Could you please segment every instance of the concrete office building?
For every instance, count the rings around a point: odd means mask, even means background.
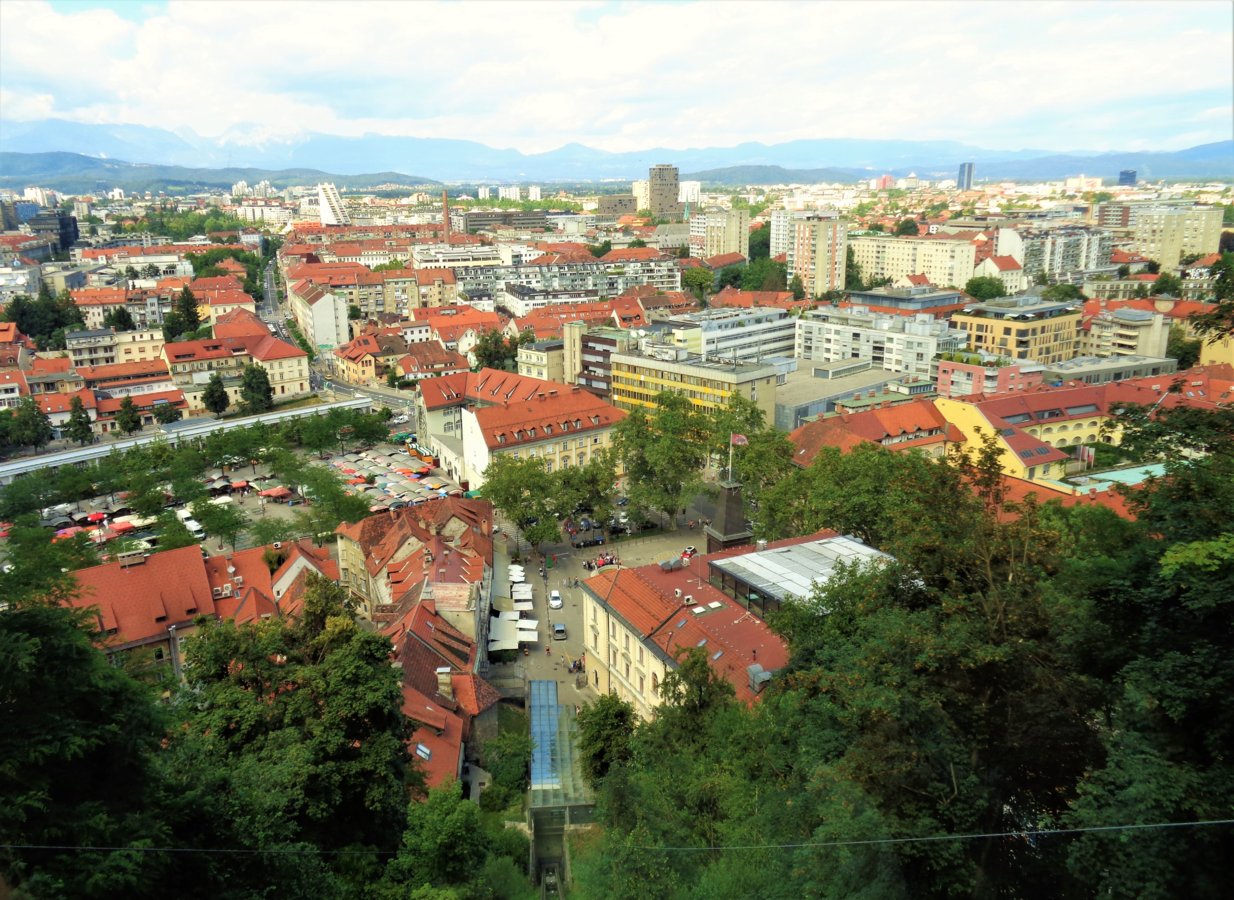
[[[717,307],[668,318],[665,322],[668,326],[665,341],[707,359],[722,359],[743,362],[753,362],[775,357],[790,357],[794,354],[796,320],[786,310],[774,308],[735,308]]]
[[[653,217],[674,220],[681,219],[681,205],[678,199],[680,191],[679,174],[677,167],[665,164],[650,167],[648,181],[648,207]]]
[[[735,363],[704,359],[680,348],[663,345],[644,344],[644,353],[612,353],[610,357],[611,371],[611,402],[620,409],[655,408],[657,395],[665,390],[685,396],[692,404],[706,412],[724,408],[734,394],[740,394],[763,410],[767,421],[774,420],[776,387],[779,376],[777,368],[771,364]]]
[[[811,311],[796,321],[796,356],[804,362],[838,362],[848,360],[869,360],[876,368],[928,378],[931,374],[934,359],[939,353],[961,351],[966,345],[966,335],[926,312],[911,316],[878,314],[861,307],[846,310],[824,309]]]
[[[792,221],[793,237],[787,260],[788,277],[800,276],[807,297],[817,296],[827,292],[844,290],[846,273],[847,225],[836,216],[818,213],[813,213]]]
[[[1120,171],[1118,178],[1118,186],[1135,186],[1137,178],[1137,170],[1133,169],[1126,169]]]

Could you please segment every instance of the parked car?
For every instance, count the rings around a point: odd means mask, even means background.
[[[551,590],[550,593],[548,603],[550,609],[559,609],[563,608],[563,600],[559,590]]]
[[[552,640],[567,640],[567,634],[566,625],[559,623],[554,623],[552,630]]]
[[[572,542],[572,546],[578,549],[596,546],[600,546],[604,544],[604,540],[602,536],[594,534],[590,535],[576,537]]]
[[[683,558],[689,559],[697,554],[697,549],[694,545],[689,545],[681,554]]]

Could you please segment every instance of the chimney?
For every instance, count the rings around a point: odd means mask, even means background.
[[[451,679],[451,670],[449,666],[444,666],[436,669],[437,687],[438,694],[450,700],[454,700]]]
[[[443,225],[442,238],[443,242],[448,244],[450,241],[450,223],[448,199],[448,193],[444,189],[442,193],[443,213]]]

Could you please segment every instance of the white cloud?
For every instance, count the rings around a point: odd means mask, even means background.
[[[60,13],[41,1],[0,3],[0,74],[6,119],[48,117],[181,127],[242,142],[269,142],[309,131],[353,135],[369,132],[468,139],[535,152],[574,140],[609,150],[699,146],[821,137],[953,139],[986,146],[1109,149],[1141,144],[1164,148],[1230,137],[1231,121],[1216,113],[1233,90],[1234,46],[1230,5],[1211,3],[718,3],[253,3],[234,16],[218,4],[174,1],[135,20],[101,8]],[[1148,104],[1157,119],[1134,112]]]

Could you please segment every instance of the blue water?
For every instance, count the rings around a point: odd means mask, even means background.
[[[1092,474],[1088,476],[1092,482],[1117,483],[1127,485],[1139,485],[1151,477],[1160,477],[1164,472],[1165,468],[1163,464],[1155,463],[1114,471]]]

